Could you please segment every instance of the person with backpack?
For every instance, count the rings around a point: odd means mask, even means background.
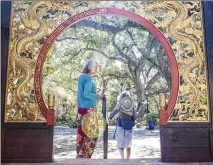
[[[109,117],[109,119],[111,119],[117,114],[118,114],[117,123],[115,133],[117,136],[117,146],[119,149],[120,154],[122,159],[124,159],[124,149],[126,149],[126,159],[130,159],[131,152],[131,148],[133,136],[133,132],[134,122],[136,119],[138,115],[136,111],[132,97],[132,96],[129,91],[123,91],[118,97],[116,106],[114,107]]]

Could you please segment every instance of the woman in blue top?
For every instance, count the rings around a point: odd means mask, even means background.
[[[93,76],[97,73],[98,69],[98,64],[93,60],[91,59],[87,61],[82,70],[83,75],[82,73],[79,77],[78,80],[78,90],[77,95],[78,109],[77,118],[78,122],[77,131],[76,148],[77,152],[77,158],[91,158],[92,155],[98,138],[97,133],[95,137],[94,135],[95,131],[98,132],[98,125],[95,126],[95,128],[91,126],[92,121],[97,120],[94,117],[93,113],[97,104],[97,101],[101,99],[102,95],[97,94],[96,90],[96,86],[93,80]],[[93,136],[89,136],[91,135],[91,132]],[[97,121],[94,122],[97,123]]]

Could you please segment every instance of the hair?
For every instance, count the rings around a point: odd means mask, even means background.
[[[125,91],[121,92],[117,98],[117,102],[119,102],[123,97],[128,96],[132,98],[132,94],[128,91]]]
[[[97,62],[95,60],[91,59],[87,60],[87,61],[83,67],[82,69],[82,73],[86,73],[87,74],[93,71],[95,67],[97,64]]]

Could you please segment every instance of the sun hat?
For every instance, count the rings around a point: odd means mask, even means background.
[[[133,99],[128,95],[124,96],[124,97],[120,99],[119,104],[120,102],[120,108],[121,112],[125,113],[129,115],[132,115],[133,114],[133,110],[134,104]]]

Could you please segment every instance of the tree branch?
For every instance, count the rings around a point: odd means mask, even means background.
[[[157,72],[149,82],[147,83],[146,90],[149,90],[152,86],[159,78],[161,74],[159,73],[161,72]]]
[[[125,25],[121,27],[119,26],[114,26],[102,23],[99,23],[93,20],[83,20],[77,23],[73,26],[70,27],[73,28],[78,28],[82,26],[84,27],[88,27],[93,28],[97,30],[105,31],[109,33],[117,33],[125,29],[133,27],[135,28],[139,28],[141,29],[144,28],[145,31],[145,28],[143,27],[142,26],[140,27],[139,26],[138,24],[132,21],[128,21]]]
[[[115,42],[115,37],[117,34],[118,33],[114,33],[114,35],[113,35],[111,40],[114,47],[118,50],[119,54],[120,55],[127,60],[127,61],[135,66],[136,66],[136,64],[129,56],[122,52],[122,51],[119,47]]]
[[[117,74],[109,73],[104,75],[104,76],[108,77],[106,76],[117,78],[117,79],[120,78],[124,79],[131,78],[133,78],[129,75],[127,74]]]
[[[149,93],[149,96],[151,96],[161,93],[165,93],[169,92],[169,91],[168,87],[167,89],[160,89],[156,91],[152,92]]]
[[[78,38],[68,37],[60,37],[59,39],[58,37],[56,41],[61,42],[59,41],[70,40],[78,40]]]
[[[147,78],[153,68],[155,66],[151,65],[148,70],[146,74],[146,76]]]

